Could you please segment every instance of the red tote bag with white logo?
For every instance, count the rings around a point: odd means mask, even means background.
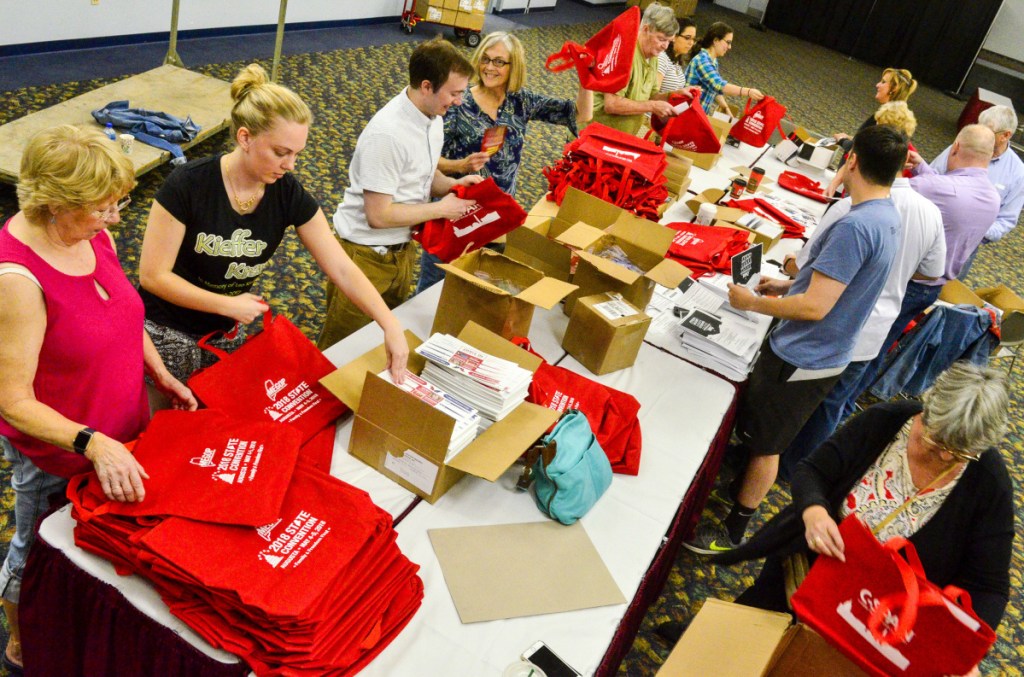
[[[666,160],[664,151],[652,143],[638,137],[609,127],[599,123],[592,123],[585,128],[577,139],[568,145],[567,150],[575,154],[582,154],[609,164],[623,167],[636,173],[647,181],[653,183],[663,183]]]
[[[716,131],[699,103],[695,103],[673,117],[669,118],[666,123],[662,135],[662,141],[678,149],[700,153],[717,153],[721,151],[721,142]]]
[[[798,618],[811,627],[870,675],[916,677],[968,673],[984,656],[995,640],[994,632],[973,613],[967,593],[952,586],[942,589],[927,581],[913,545],[904,538],[893,538],[882,545],[859,519],[851,515],[839,525],[845,545],[846,563],[827,556],[819,556],[792,598],[792,606]],[[907,555],[905,560],[899,553],[900,549]]]
[[[603,28],[583,45],[570,41],[565,42],[560,51],[548,57],[544,66],[551,72],[561,72],[575,66],[578,72],[581,85],[584,89],[607,93],[615,93],[626,87],[630,79],[634,54],[640,26],[641,13],[638,7],[632,7]]]
[[[221,357],[219,362],[192,375],[188,380],[188,385],[205,406],[239,417],[294,425],[301,431],[303,444],[349,409],[319,383],[319,379],[334,371],[335,367],[299,329],[281,314],[275,317],[268,310],[264,315],[262,332],[251,337],[231,355],[208,344],[214,333],[199,341],[200,347]]]
[[[734,125],[729,134],[740,141],[755,147],[763,147],[768,141],[774,131],[778,129],[783,138],[786,136],[781,127],[781,121],[785,116],[788,109],[770,96],[766,96],[755,105],[748,99],[742,116]]]
[[[259,526],[277,517],[298,458],[301,435],[296,428],[231,417],[217,410],[185,411],[164,410],[156,413],[134,449],[134,454],[151,478],[145,481],[146,496],[143,501],[134,503],[108,502],[104,507],[110,514],[126,516],[169,515],[222,524]]]
[[[437,219],[425,222],[419,230],[414,231],[413,238],[420,242],[425,250],[447,263],[467,253],[478,249],[513,230],[525,222],[527,214],[512,196],[501,190],[491,177],[471,186],[455,186],[452,191],[460,198],[476,201],[476,206],[457,220]]]

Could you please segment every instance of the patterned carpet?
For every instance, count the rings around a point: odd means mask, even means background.
[[[347,163],[361,129],[374,112],[404,86],[406,61],[414,45],[401,42],[395,24],[396,44],[285,57],[281,80],[301,94],[317,116],[295,173],[331,215],[347,182]],[[820,47],[778,34],[757,32],[747,27],[747,18],[701,2],[696,19],[701,28],[717,20],[728,20],[735,29],[735,48],[720,64],[726,80],[759,88],[787,105],[791,118],[815,131],[852,133],[875,109],[872,97],[879,70]],[[750,583],[759,563],[725,569],[708,566],[683,550],[659,601],[652,607],[620,674],[653,676],[670,649],[651,633],[655,625],[666,620],[688,620],[707,596],[731,599]],[[288,235],[259,289],[277,310],[285,313],[312,339],[320,332],[324,279],[293,234]],[[542,69],[543,58],[569,38],[581,43],[601,26],[597,24],[532,28],[519,33],[529,58],[527,87],[566,97],[575,96],[575,78],[570,74],[552,75]],[[1021,589],[1024,547],[1018,538],[1014,550],[1011,600],[995,646],[983,666],[986,674],[1021,675],[1024,656]],[[920,123],[913,142],[926,158],[933,157],[952,141],[961,103],[923,85],[910,101]],[[134,281],[147,206],[169,170],[166,166],[143,176],[116,234],[124,268]],[[532,205],[546,190],[540,169],[559,157],[565,133],[545,125],[534,125],[526,148],[518,198],[523,205]],[[1012,254],[1020,251],[1024,229],[1019,228],[1001,242],[982,249],[972,271],[972,283],[979,286],[1001,282],[1024,291],[1024,276]],[[0,92],[0,124],[111,82],[103,79]],[[1019,414],[1024,395],[1023,362],[1015,367],[1011,431],[1003,447],[1018,487],[1024,477],[1024,464],[1012,463],[1017,453],[1024,453],[1024,431]],[[13,531],[12,496],[9,490],[0,495],[0,541],[7,544]],[[195,68],[199,71],[229,81],[244,63],[234,62]],[[208,155],[230,147],[224,134],[189,152],[190,158]],[[17,210],[13,187],[0,184],[0,214],[5,218]],[[769,507],[761,512],[774,514],[789,498],[780,488],[770,495]],[[0,486],[9,486],[9,469],[2,468]],[[1017,493],[1017,515],[1024,515],[1024,498]],[[372,30],[392,30],[387,24]]]

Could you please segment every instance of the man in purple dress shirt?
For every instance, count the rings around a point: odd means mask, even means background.
[[[898,317],[894,321],[880,353],[866,368],[863,383],[871,384],[884,362],[889,348],[899,338],[909,322],[934,303],[945,283],[958,277],[965,263],[981,242],[999,214],[1000,195],[989,179],[987,169],[995,148],[995,136],[991,129],[978,123],[962,128],[950,149],[946,173],[940,175],[914,152],[910,156],[915,176],[910,179],[911,187],[938,207],[942,216],[946,245],[946,261],[943,275],[935,279],[912,279],[908,284]]]

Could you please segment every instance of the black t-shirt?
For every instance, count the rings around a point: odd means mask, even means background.
[[[264,196],[251,214],[242,215],[233,210],[223,183],[219,155],[190,162],[174,171],[157,192],[156,201],[187,228],[172,270],[186,281],[202,289],[224,295],[235,296],[248,292],[264,269],[281,241],[288,226],[300,226],[311,220],[319,208],[317,202],[290,173],[266,187]],[[206,334],[213,331],[230,329],[235,321],[223,316],[181,307],[140,288],[148,320],[191,334]]]

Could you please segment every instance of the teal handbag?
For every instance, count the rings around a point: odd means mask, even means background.
[[[585,515],[610,486],[612,475],[610,462],[593,433],[588,421],[580,410],[567,410],[550,433],[541,439],[539,446],[533,448],[528,455],[528,468],[535,479],[535,499],[540,510],[552,518],[566,525],[572,524]]]

